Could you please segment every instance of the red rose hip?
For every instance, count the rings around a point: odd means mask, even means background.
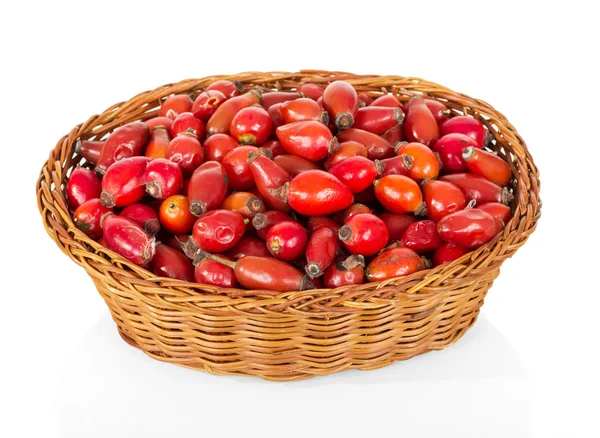
[[[102,222],[103,236],[105,240],[107,248],[119,254],[136,265],[143,266],[149,263],[152,259],[155,253],[155,239],[147,234],[140,225],[130,219],[109,213],[103,217]]]
[[[322,276],[325,270],[335,259],[338,249],[338,238],[334,231],[326,227],[322,227],[313,232],[307,244],[305,253],[306,263],[305,271],[310,278],[316,278]]]
[[[276,130],[277,137],[284,148],[288,153],[300,156],[312,161],[318,161],[326,157],[328,153],[334,152],[339,148],[339,144],[336,138],[332,134],[328,127],[320,122],[310,120],[304,121],[296,122],[280,126]]]
[[[423,259],[411,249],[402,247],[396,247],[384,251],[372,260],[367,267],[366,272],[367,279],[371,282],[378,282],[397,277],[406,276],[419,271],[425,269],[426,265]]]
[[[149,128],[144,122],[131,122],[119,128],[109,135],[103,146],[96,168],[96,172],[103,175],[113,163],[122,159],[141,155],[143,149],[147,144],[149,137]]]
[[[145,171],[146,191],[149,195],[157,199],[162,200],[179,193],[183,187],[183,175],[179,166],[175,163],[169,160],[163,158],[151,161],[147,166]]]
[[[395,213],[406,213],[419,212],[424,209],[421,191],[417,183],[405,176],[401,175],[388,175],[375,181],[375,195],[384,208],[389,211]]]
[[[182,172],[185,177],[189,177],[200,165],[204,160],[204,151],[198,138],[192,133],[188,132],[184,132],[171,140],[165,154],[165,158],[175,163],[180,167]]]
[[[201,165],[194,173],[191,178],[188,188],[188,196],[190,203],[190,211],[194,216],[199,216],[208,211],[213,210],[221,206],[226,197],[228,186],[227,177],[223,165],[215,161],[210,161]]]
[[[427,209],[427,216],[436,223],[444,217],[451,213],[464,209],[467,204],[465,197],[460,189],[454,185],[448,182],[436,180],[426,180],[421,186],[423,196]]]
[[[228,99],[239,95],[244,91],[244,87],[242,83],[236,80],[232,81],[224,80],[217,80],[209,85],[206,89],[206,91],[218,91],[225,95]]]
[[[226,251],[232,248],[240,239],[244,233],[246,228],[242,215],[234,211],[219,209],[205,213],[195,221],[192,234],[194,242],[198,248],[211,253],[218,253]]]
[[[282,200],[286,200],[291,208],[295,211],[306,216],[324,216],[348,208],[353,202],[353,195],[349,188],[332,175],[326,172],[319,170],[310,170],[297,175],[281,192],[281,196]]]
[[[204,122],[207,122],[217,109],[227,98],[221,91],[215,90],[208,90],[201,93],[195,100],[191,109],[191,111],[195,117]]]
[[[457,245],[453,243],[449,243],[447,242],[435,251],[432,257],[432,261],[434,266],[438,266],[455,260],[470,252],[471,250]]]
[[[484,211],[476,209],[467,209],[456,212],[444,217],[437,225],[438,233],[443,240],[467,248],[474,249],[492,240],[503,228],[501,221]]]
[[[409,248],[418,253],[424,253],[434,251],[442,246],[443,242],[439,235],[438,235],[436,223],[430,220],[423,220],[411,224],[404,232],[400,240],[402,246]]]
[[[216,161],[221,162],[228,153],[239,146],[235,139],[229,135],[225,134],[215,134],[206,139],[203,145],[206,161]]]
[[[306,231],[299,223],[290,221],[283,221],[271,227],[266,237],[266,245],[269,250],[276,258],[287,261],[293,261],[299,258],[303,253],[306,247],[308,239],[308,235]]]
[[[423,98],[419,97],[414,97],[408,102],[406,116],[404,122],[405,133],[408,140],[412,142],[418,142],[429,146],[439,138],[439,129],[435,118],[426,104]]]
[[[272,132],[272,122],[270,117],[266,110],[261,107],[250,106],[239,111],[234,117],[231,122],[230,131],[231,136],[235,139],[242,145],[260,145],[267,141]]]
[[[473,139],[476,143],[478,148],[482,148],[485,142],[486,136],[486,131],[482,123],[472,117],[464,116],[456,116],[444,121],[440,126],[440,135],[443,136],[456,133],[465,135]]]
[[[329,114],[336,127],[341,130],[350,128],[354,122],[354,118],[358,110],[358,97],[354,88],[347,82],[338,80],[331,83],[326,87],[323,96],[323,104],[324,108]]]
[[[290,176],[286,171],[273,161],[261,154],[257,153],[252,153],[248,155],[247,162],[257,188],[265,203],[271,208],[285,212],[289,211],[290,208],[287,203],[278,196],[278,190],[287,182],[291,180]]]
[[[132,220],[143,227],[144,231],[151,236],[157,235],[161,228],[157,212],[149,206],[144,204],[133,204],[126,207],[121,211],[120,216],[128,218]]]
[[[117,207],[123,207],[137,202],[143,198],[145,191],[145,171],[150,159],[146,157],[132,157],[120,160],[109,167],[102,180],[102,192],[100,198],[101,203],[108,208]]]
[[[78,167],[71,174],[68,181],[66,193],[68,206],[72,210],[76,210],[81,205],[90,199],[99,198],[102,190],[102,183],[95,173],[91,170],[86,168]]]
[[[361,213],[353,216],[345,222],[344,226],[339,229],[339,237],[344,245],[351,253],[366,256],[374,255],[384,248],[388,244],[389,234],[388,229],[383,221],[375,215],[368,213]]]
[[[104,206],[103,206],[98,198],[94,198],[88,200],[80,205],[75,211],[73,215],[74,219],[74,225],[92,239],[97,240],[101,238],[103,234],[103,231],[101,227],[101,218],[106,214],[113,210]]]
[[[509,165],[501,158],[493,153],[471,147],[466,147],[462,153],[462,157],[466,164],[466,166],[471,173],[482,176],[494,183],[500,186],[505,186],[509,184],[513,176]]]
[[[364,190],[371,185],[377,176],[380,175],[384,166],[377,160],[374,162],[364,157],[357,156],[348,158],[336,164],[329,168],[328,172],[333,175],[349,188],[352,193],[358,193]]]
[[[457,133],[455,134],[449,134],[442,137],[434,143],[432,148],[439,156],[444,173],[454,173],[463,172],[467,170],[466,164],[462,156],[464,148],[471,146],[472,147],[479,147],[474,139],[462,134]]]
[[[194,269],[192,263],[184,254],[177,250],[172,248],[165,244],[158,244],[156,247],[156,251],[150,265],[152,272],[159,276],[190,282],[194,282]]]

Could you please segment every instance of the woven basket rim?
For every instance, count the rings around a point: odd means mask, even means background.
[[[92,275],[93,266],[77,257],[84,255],[92,261],[109,261],[115,269],[113,275],[123,283],[134,283],[140,288],[153,289],[157,287],[183,305],[199,294],[210,297],[221,303],[225,300],[243,299],[268,302],[277,297],[277,301],[286,300],[292,304],[280,306],[282,311],[291,310],[298,313],[314,314],[336,312],[357,312],[364,308],[363,303],[377,301],[377,291],[393,285],[396,291],[382,300],[401,300],[416,295],[422,298],[429,293],[433,296],[436,292],[423,292],[422,288],[455,277],[452,281],[468,281],[469,275],[479,275],[498,268],[505,258],[512,256],[534,230],[540,216],[541,204],[539,197],[539,173],[525,143],[505,117],[485,102],[419,78],[390,75],[357,75],[347,72],[311,70],[302,70],[298,72],[247,72],[231,75],[218,75],[167,84],[139,94],[126,101],[114,104],[101,113],[76,126],[59,140],[43,167],[36,185],[39,209],[47,231],[60,248]],[[449,103],[456,97],[468,102],[470,106],[463,106],[462,112],[481,116],[493,111],[495,118],[480,119],[493,133],[496,141],[504,147],[510,146],[514,161],[511,167],[515,174],[513,215],[503,231],[490,242],[450,263],[383,282],[346,286],[334,289],[315,289],[304,291],[277,292],[222,288],[160,277],[134,264],[91,239],[75,226],[64,199],[64,191],[59,188],[66,181],[65,163],[74,162],[72,148],[76,138],[98,138],[123,123],[124,117],[150,118],[156,114],[148,102],[158,104],[166,96],[194,88],[194,84],[211,82],[220,79],[241,81],[246,86],[254,84],[270,84],[275,89],[286,89],[287,82],[300,82],[324,83],[340,79],[349,81],[358,90],[369,85],[371,93],[374,82],[382,84],[381,90],[402,97],[417,93]],[[510,143],[503,144],[505,137],[491,127],[496,126],[514,135]],[[328,296],[328,305],[320,309],[319,298]],[[306,304],[297,308],[292,305],[308,298],[312,300]],[[70,243],[69,251],[62,245],[62,239]],[[95,124],[101,129],[89,130]],[[517,234],[518,239],[511,237],[511,233]],[[455,105],[452,111],[461,111]],[[401,88],[393,83],[402,83]],[[488,263],[497,259],[498,263]],[[140,106],[142,97],[145,103]]]

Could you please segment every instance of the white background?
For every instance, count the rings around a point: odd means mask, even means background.
[[[0,307],[0,437],[60,437],[323,436],[375,436],[514,437],[598,437],[598,394],[599,244],[598,205],[599,115],[598,22],[590,1],[539,2],[378,2],[263,2],[257,0],[237,5],[221,2],[11,2],[3,4],[0,31],[1,122]],[[543,209],[537,232],[504,267],[487,298],[479,321],[456,346],[373,372],[352,372],[290,384],[275,384],[252,379],[217,377],[153,361],[121,341],[102,301],[85,271],[62,254],[45,232],[36,205],[34,186],[41,166],[58,139],[80,121],[139,92],[187,78],[252,70],[294,70],[312,68],[422,77],[488,102],[506,115],[524,137],[541,171]]]

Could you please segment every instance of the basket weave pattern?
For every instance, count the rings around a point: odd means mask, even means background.
[[[275,72],[255,72],[187,80],[142,93],[125,102],[116,104],[72,129],[70,133],[59,140],[42,169],[36,187],[39,208],[46,230],[62,251],[87,271],[109,308],[123,339],[156,359],[217,374],[255,375],[270,380],[296,380],[354,368],[364,370],[378,368],[428,351],[442,349],[457,341],[476,320],[485,297],[505,259],[511,257],[534,230],[540,215],[539,174],[523,140],[505,117],[486,103],[421,79],[396,76],[356,75],[348,73],[306,70],[297,73]],[[325,85],[339,78],[348,81],[359,91],[374,97],[390,92],[406,102],[415,92],[440,100],[456,114],[470,114],[486,125],[495,140],[491,146],[509,163],[515,178],[513,185],[513,217],[502,233],[491,242],[449,264],[385,282],[326,289],[284,293],[227,289],[157,277],[93,241],[74,226],[64,196],[67,177],[73,169],[84,161],[72,151],[76,139],[99,139],[122,124],[155,117],[162,99],[174,93],[190,93],[194,97],[209,84],[218,79],[238,80],[248,89],[255,87],[274,90],[291,90],[306,81]]]

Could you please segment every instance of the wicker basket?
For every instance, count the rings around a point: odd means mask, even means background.
[[[155,359],[217,374],[255,375],[270,380],[295,380],[352,369],[374,369],[430,351],[442,349],[456,342],[475,322],[487,292],[498,275],[502,262],[513,255],[534,230],[540,215],[539,174],[523,140],[505,117],[486,103],[421,79],[396,76],[355,75],[347,73],[309,70],[296,73],[276,72],[250,72],[229,76],[217,76],[187,80],[142,93],[125,102],[114,105],[99,115],[93,116],[59,140],[42,169],[37,185],[37,200],[46,230],[62,251],[87,271],[109,308],[122,338]],[[224,289],[158,277],[133,264],[90,239],[74,226],[65,201],[64,191],[67,175],[83,160],[72,151],[77,138],[99,139],[123,123],[154,117],[163,98],[175,93],[196,94],[217,79],[239,80],[247,88],[258,86],[279,90],[294,89],[303,82],[326,84],[339,79],[347,80],[359,91],[374,97],[390,92],[406,102],[416,92],[441,100],[456,114],[470,114],[485,124],[493,135],[492,148],[508,161],[515,177],[513,216],[503,232],[491,242],[449,264],[385,282],[338,288],[283,293]]]

